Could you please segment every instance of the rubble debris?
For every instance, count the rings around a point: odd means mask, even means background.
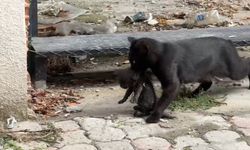
[[[72,34],[87,35],[92,34],[94,32],[93,27],[93,26],[86,23],[79,22],[75,21],[71,21],[69,22],[62,22],[55,25],[53,26],[56,28],[55,33],[55,35],[67,36]]]
[[[93,34],[106,34],[115,33],[117,31],[117,27],[113,21],[109,20],[106,21],[106,22],[100,25],[95,25],[93,28]]]
[[[107,34],[114,33],[117,31],[117,27],[111,20],[107,20],[107,21],[99,25],[93,25],[86,23],[76,21],[64,22],[59,23],[53,26],[56,28],[55,32],[55,36],[56,35],[66,36],[74,34],[79,35],[83,35],[100,34]]]
[[[190,27],[197,26],[199,27],[207,25],[213,25],[221,23],[225,21],[226,21],[225,17],[220,16],[217,10],[211,10],[213,11],[205,12],[195,13],[191,13],[187,15],[187,20],[186,18],[185,24]]]
[[[68,106],[69,103],[77,103],[77,101],[83,98],[72,90],[64,89],[64,90],[56,92],[52,92],[44,90],[32,90],[31,93],[32,99],[29,100],[29,104],[31,108],[32,109],[33,109],[35,113],[47,116],[54,116],[58,115],[61,111],[60,109],[66,106]]]
[[[64,21],[71,20],[77,17],[86,13],[88,11],[86,10],[77,8],[66,3],[62,1],[56,2],[53,0],[49,0],[51,1],[42,1],[42,2],[38,4],[38,15],[39,15],[38,19],[38,23],[41,24],[55,24]]]
[[[42,5],[40,5],[38,12],[39,15],[55,16],[59,16],[59,14],[63,11],[62,4],[64,4],[64,2],[60,1],[62,2],[56,2],[53,0],[51,0],[46,2]]]

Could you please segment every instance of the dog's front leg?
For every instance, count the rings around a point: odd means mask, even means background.
[[[156,104],[156,105],[152,113],[146,120],[147,123],[157,123],[162,116],[165,109],[169,106],[170,102],[174,100],[175,99],[179,89],[180,85],[180,83],[178,79],[176,77],[176,79],[168,83],[166,88],[163,87],[163,90],[162,95]]]

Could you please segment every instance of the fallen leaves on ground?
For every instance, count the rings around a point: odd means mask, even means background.
[[[84,98],[79,95],[74,91],[71,89],[63,89],[65,90],[55,91],[52,92],[48,90],[31,90],[30,93],[32,98],[29,101],[29,103],[34,111],[36,113],[48,116],[54,116],[61,112],[63,107],[75,105],[79,104],[77,101],[82,98]]]

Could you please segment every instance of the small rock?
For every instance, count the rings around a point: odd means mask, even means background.
[[[75,144],[73,145],[68,145],[60,149],[61,150],[96,150],[98,149],[93,146],[88,144]]]
[[[170,150],[171,144],[166,140],[161,138],[155,137],[146,137],[148,138],[143,138],[137,139],[131,143],[133,143],[133,145],[137,148],[135,149],[146,150]]]
[[[65,111],[68,113],[72,113],[81,112],[82,111],[82,107],[78,105],[74,106],[72,106],[66,107]]]
[[[18,122],[16,126],[17,127],[15,127],[12,129],[10,130],[15,131],[25,131],[23,130],[28,131],[41,131],[42,129],[41,125],[39,123],[32,121],[26,121],[22,122]]]
[[[119,62],[116,62],[115,65],[120,65]]]
[[[96,89],[95,92],[100,92],[100,90],[98,89]]]
[[[168,123],[167,122],[169,121],[166,119],[162,119],[161,117],[160,122]]]
[[[65,115],[64,113],[64,117],[69,117],[70,115],[70,113],[66,113]]]
[[[162,128],[171,128],[173,126],[171,126],[167,123],[159,123],[159,126]]]
[[[62,121],[53,123],[56,128],[60,128],[61,129],[65,132],[67,131],[71,131],[78,130],[80,128],[78,124],[74,121],[70,120],[66,120],[68,121]]]

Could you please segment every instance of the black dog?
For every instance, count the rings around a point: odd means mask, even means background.
[[[168,106],[172,100],[174,100],[177,94],[181,83],[201,82],[199,86],[192,94],[197,95],[200,91],[209,89],[212,84],[212,78],[216,76],[219,77],[228,77],[234,80],[240,80],[250,74],[250,59],[241,59],[231,41],[220,38],[212,37],[205,37],[203,38],[198,38],[183,40],[175,42],[161,42],[148,38],[142,38],[140,39],[128,38],[131,43],[129,55],[129,60],[131,64],[131,69],[139,73],[143,73],[149,67],[159,80],[162,86],[163,92],[154,109],[152,114],[146,119],[146,122],[151,123],[158,122],[161,117],[163,112]]]
[[[134,106],[134,110],[135,110],[134,116],[139,117],[146,116],[150,114],[150,113],[153,109],[156,102],[157,97],[156,96],[153,85],[151,80],[150,75],[148,72],[145,72],[144,75],[140,76],[138,76],[135,72],[130,69],[127,69],[116,72],[116,73],[118,77],[119,83],[122,88],[127,89],[127,90],[123,98],[123,99],[118,102],[120,104],[125,102],[132,93],[134,93],[133,100],[131,101],[137,102],[137,106]]]

